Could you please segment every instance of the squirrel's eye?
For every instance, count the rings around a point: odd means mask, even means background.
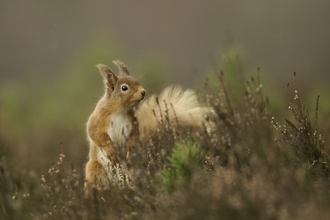
[[[122,92],[123,91],[127,91],[128,89],[128,87],[124,85],[121,87]]]

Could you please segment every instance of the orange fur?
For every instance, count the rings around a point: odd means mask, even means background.
[[[108,189],[113,184],[121,184],[129,179],[129,170],[131,166],[123,167],[116,156],[115,149],[122,146],[127,143],[133,148],[135,144],[134,134],[139,133],[139,139],[145,139],[153,135],[159,125],[159,121],[164,120],[165,114],[169,115],[169,122],[172,126],[201,128],[204,121],[204,117],[210,108],[202,107],[198,101],[195,93],[191,90],[184,90],[179,86],[173,86],[165,88],[158,98],[158,104],[155,96],[150,97],[149,99],[139,104],[144,98],[145,94],[145,90],[137,80],[130,76],[128,69],[122,61],[113,61],[119,68],[120,75],[116,76],[109,67],[102,64],[97,65],[104,81],[106,91],[104,95],[97,104],[87,123],[87,134],[90,145],[89,159],[86,166],[86,182],[85,186],[87,195],[91,188]],[[137,110],[133,107],[140,105]]]

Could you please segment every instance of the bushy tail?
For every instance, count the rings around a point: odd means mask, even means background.
[[[206,115],[212,112],[210,108],[202,106],[200,102],[198,101],[196,93],[192,90],[184,90],[179,86],[169,86],[162,91],[158,97],[155,94],[143,102],[139,107],[136,113],[136,116],[139,123],[140,137],[145,137],[153,134],[157,132],[157,127],[163,124],[168,124],[172,127],[189,128],[187,127],[198,128],[202,128],[205,121]]]

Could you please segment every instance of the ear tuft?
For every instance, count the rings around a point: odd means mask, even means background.
[[[103,64],[98,64],[95,66],[99,69],[100,73],[103,77],[108,76],[106,75],[110,73],[114,74],[112,70],[107,66]]]
[[[97,64],[96,66],[99,70],[101,75],[102,75],[104,83],[106,87],[108,94],[112,94],[111,93],[114,89],[114,85],[115,85],[117,81],[117,77],[110,68],[103,64]]]
[[[116,65],[117,65],[118,68],[121,75],[130,75],[129,71],[125,64],[122,62],[118,60],[116,60],[112,62]]]

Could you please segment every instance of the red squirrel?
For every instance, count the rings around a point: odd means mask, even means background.
[[[170,86],[164,89],[160,94],[157,101],[155,94],[143,102],[147,91],[143,87],[136,79],[131,76],[129,71],[125,64],[117,60],[112,62],[119,68],[119,75],[116,75],[110,68],[103,64],[98,64],[97,67],[103,78],[105,88],[105,92],[103,96],[98,102],[93,112],[89,118],[86,127],[88,139],[90,145],[89,158],[86,167],[86,176],[85,189],[87,195],[92,188],[103,189],[109,189],[112,184],[119,184],[129,180],[129,173],[128,169],[122,166],[115,153],[115,149],[128,143],[130,146],[134,146],[136,141],[133,129],[137,129],[139,136],[139,140],[144,140],[153,136],[156,132],[160,120],[164,120],[166,114],[171,125],[183,128],[190,127],[197,127],[201,128],[205,118],[205,113],[208,108],[203,106],[199,103],[195,92],[191,90],[184,90],[179,86]]]

